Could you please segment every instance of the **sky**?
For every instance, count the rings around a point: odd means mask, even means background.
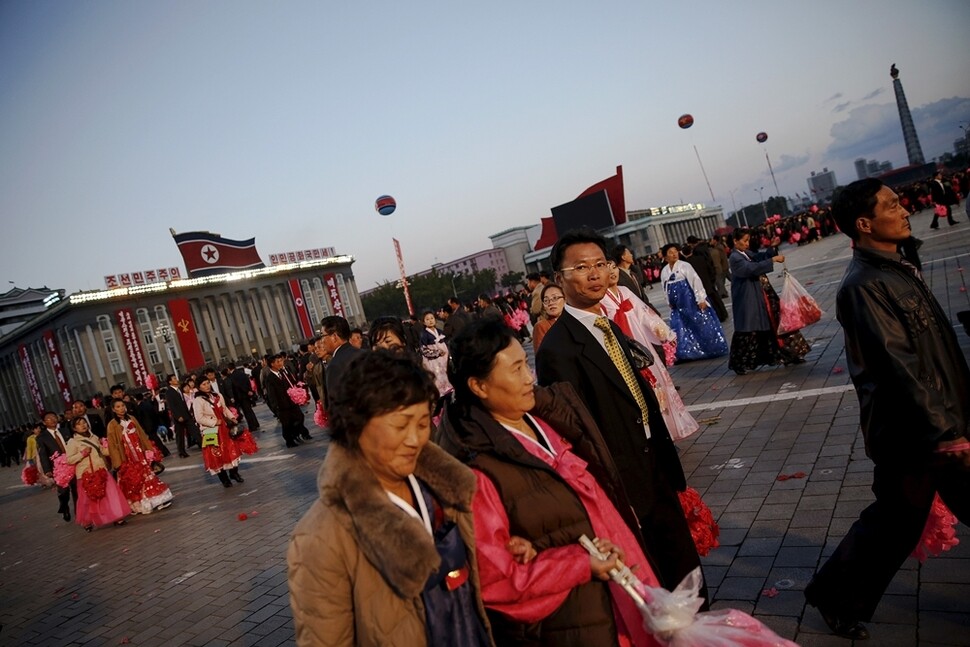
[[[236,240],[253,237],[265,263],[274,252],[331,246],[356,258],[354,271],[361,292],[397,277],[392,238],[400,240],[408,273],[492,247],[488,236],[514,226],[531,225],[623,165],[627,210],[690,202],[723,205],[726,213],[775,193],[764,157],[769,153],[782,196],[805,192],[810,171],[833,170],[840,185],[856,179],[853,163],[858,157],[907,164],[889,68],[897,64],[927,161],[949,151],[970,123],[970,50],[966,44],[970,2],[950,1],[677,2],[540,0],[479,3],[375,0],[366,2],[216,0],[156,2],[1,0],[0,10],[0,291],[14,286],[101,290],[105,275],[184,265],[169,231],[208,230]],[[386,218],[375,212],[374,200],[384,193],[396,197],[398,210]],[[678,129],[677,117],[692,113],[694,127]],[[713,203],[695,154],[695,146],[710,180]],[[763,146],[754,139],[759,130],[770,136]]]

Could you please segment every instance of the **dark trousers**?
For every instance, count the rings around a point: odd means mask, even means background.
[[[58,514],[62,514],[70,511],[69,501],[73,500],[76,510],[77,494],[77,478],[72,478],[68,487],[65,488],[57,487],[57,494],[59,503]]]
[[[308,431],[305,426],[302,419],[287,419],[287,422],[281,422],[283,438],[287,446],[292,446],[296,444],[296,439],[300,437],[305,437],[309,435]]]
[[[804,592],[808,602],[815,605],[820,604],[846,618],[869,621],[886,589],[905,560],[917,546],[937,492],[950,510],[963,523],[970,523],[970,472],[954,462],[924,467],[875,465],[872,489],[877,501],[865,509],[827,562],[823,565]]]
[[[241,409],[246,420],[247,426],[250,430],[255,430],[259,429],[260,425],[253,409],[252,403],[246,395],[237,400],[238,408]]]
[[[655,571],[665,588],[672,590],[692,571],[701,566],[699,557],[677,493],[670,485],[664,474],[664,469],[658,464],[655,444],[660,441],[651,439],[647,441],[649,450],[645,455],[649,467],[635,483],[625,482],[625,487],[643,488],[653,493],[652,504],[648,510],[635,510],[641,527],[641,531]],[[705,582],[699,594],[705,601],[701,610],[709,609],[709,594]]]
[[[201,444],[197,437],[199,433],[195,430],[195,426],[191,421],[181,422],[175,421],[174,424],[178,452],[180,456],[186,454],[186,438],[190,443]]]
[[[952,216],[952,210],[950,205],[945,205],[947,222],[951,225],[956,224]],[[931,228],[937,228],[939,216],[934,207],[934,213],[933,218],[931,224]]]

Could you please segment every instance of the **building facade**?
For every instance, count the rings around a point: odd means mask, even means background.
[[[837,182],[834,171],[830,171],[827,167],[820,172],[813,171],[810,176],[806,179],[809,190],[813,198],[818,202],[829,202],[831,199],[837,186]]]
[[[498,289],[502,286],[499,281],[501,277],[509,272],[509,266],[504,249],[497,249],[493,248],[465,256],[455,260],[444,263],[436,263],[428,270],[416,274],[416,276],[424,276],[436,271],[439,275],[462,274],[470,274],[488,269],[495,270],[496,284],[494,288]]]
[[[7,426],[32,421],[45,409],[60,411],[73,399],[87,399],[119,383],[132,387],[144,384],[147,375],[183,374],[210,365],[220,365],[230,360],[255,358],[267,353],[292,349],[313,335],[323,317],[335,314],[344,316],[355,327],[367,322],[351,269],[354,259],[348,255],[332,258],[135,287],[72,294],[0,338],[0,425]]]

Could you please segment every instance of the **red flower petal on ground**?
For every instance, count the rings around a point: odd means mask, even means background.
[[[237,517],[239,521],[244,521],[248,519],[248,517],[246,513],[239,513]]]
[[[785,474],[781,474],[775,479],[778,481],[785,481],[789,480],[790,476]]]
[[[839,366],[837,366],[833,368],[832,373],[835,374],[840,374],[844,372],[843,368]]]
[[[806,474],[803,472],[799,471],[790,475],[790,478],[794,478],[798,479],[805,478]]]
[[[771,598],[776,597],[779,593],[776,588],[772,587],[773,588],[764,589],[761,594],[765,597]]]
[[[962,292],[966,292],[967,290],[967,288],[963,286],[960,286],[959,291]]]

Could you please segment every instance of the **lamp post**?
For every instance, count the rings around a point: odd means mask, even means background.
[[[732,199],[732,203],[737,222],[740,225],[743,218],[745,228],[749,227],[748,226],[746,215],[743,209],[739,212],[736,205],[735,197],[735,193],[739,189],[734,189],[729,191]]]
[[[167,356],[171,366],[172,373],[177,375],[178,371],[175,364],[171,346],[171,330],[165,322],[159,324],[155,330],[155,337],[163,340]]]
[[[766,207],[764,200],[763,193],[764,187],[759,187],[761,188],[755,189],[759,194],[760,199],[764,217],[764,220],[767,221],[768,217]]]

